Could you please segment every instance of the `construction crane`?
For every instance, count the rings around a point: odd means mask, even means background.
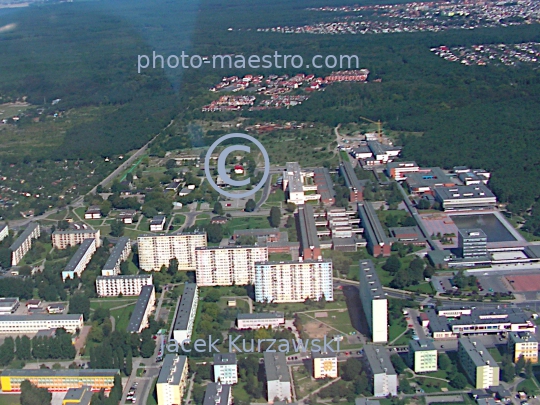
[[[372,123],[377,124],[378,129],[378,133],[379,139],[380,141],[382,138],[382,123],[380,120],[376,121],[374,121],[370,119],[360,116],[360,118],[368,122]]]

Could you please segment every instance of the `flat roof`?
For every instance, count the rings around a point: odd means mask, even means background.
[[[432,309],[428,309],[425,313],[427,314],[429,321],[429,328],[434,332],[450,332],[450,329],[447,323],[446,318],[447,317],[439,317],[436,312]]]
[[[348,160],[340,164],[340,170],[339,170],[345,181],[345,183],[348,188],[361,191],[364,187],[364,182],[360,182],[357,177],[351,164]]]
[[[197,285],[194,283],[188,283],[186,285],[178,307],[176,318],[174,324],[173,330],[186,330],[188,326],[191,309],[197,292]]]
[[[480,228],[470,229],[459,229],[458,227],[458,231],[461,236],[465,238],[470,238],[477,239],[482,238],[487,240],[487,236],[485,232],[481,229]]]
[[[3,231],[5,231],[3,230],[9,226],[6,224],[0,224],[0,233]]]
[[[229,365],[233,364],[236,365],[237,363],[236,353],[215,353],[213,356],[213,361],[214,365]]]
[[[480,340],[475,338],[467,337],[463,337],[458,340],[459,344],[468,354],[470,358],[477,367],[487,365],[494,366],[498,366],[498,364]]]
[[[212,382],[212,383],[207,384],[203,402],[203,405],[229,405],[229,398],[231,395],[231,386]]]
[[[54,233],[53,231],[53,235],[60,234],[58,235],[76,234],[95,233],[99,231],[97,230],[89,228],[87,229],[78,229],[60,230],[56,230]]]
[[[182,233],[181,232],[173,233],[165,233],[147,234],[143,234],[138,236],[138,239],[145,238],[168,237],[166,238],[168,238],[180,236],[191,236],[202,235],[206,236],[206,232],[198,231],[194,232]]]
[[[75,402],[79,405],[90,405],[93,393],[90,387],[84,386],[80,388],[70,388],[67,392],[63,399],[63,403],[65,401]]]
[[[364,345],[364,353],[373,374],[377,374],[396,375],[395,370],[391,362],[389,354],[384,346],[368,345]]]
[[[130,239],[126,237],[119,238],[110,255],[103,268],[103,270],[114,270],[114,269],[118,262],[126,246],[130,243]]]
[[[478,184],[474,185],[458,185],[450,187],[435,187],[434,190],[441,200],[457,200],[455,199],[463,200],[479,198],[495,198],[495,196],[489,188],[483,184]]]
[[[365,282],[370,284],[370,297],[372,300],[379,299],[387,299],[383,290],[382,285],[379,278],[372,261],[373,260],[365,259],[359,261],[360,274],[359,279],[361,284]],[[365,291],[361,289],[362,292]]]
[[[280,233],[280,232],[279,228],[263,228],[259,229],[245,229],[235,230],[232,235],[253,236],[260,236],[271,235]]]
[[[358,212],[361,219],[361,224],[367,237],[365,238],[372,241],[373,245],[383,244],[385,245],[389,244],[388,238],[387,238],[381,223],[370,202],[366,201],[362,204],[358,204]]]
[[[535,335],[528,332],[510,332],[508,336],[509,336],[510,340],[511,340],[515,343],[534,342],[538,343],[538,340]]]
[[[267,380],[267,381],[271,381],[290,382],[290,378],[289,371],[286,361],[286,357],[284,353],[280,352],[268,352],[264,351],[264,362]]]
[[[39,224],[35,222],[31,222],[21,234],[13,243],[10,247],[10,250],[15,251],[21,247],[21,246],[31,234],[35,229],[39,227]]]
[[[85,239],[81,244],[66,266],[64,271],[68,272],[72,272],[76,269],[79,264],[81,260],[93,244],[95,244],[95,239]]]
[[[284,318],[284,313],[282,312],[262,312],[260,313],[240,313],[237,315],[237,319],[242,320],[255,320],[262,319],[260,320],[273,319],[277,319]]]
[[[453,183],[451,179],[441,168],[437,167],[432,167],[430,168],[423,168],[417,172],[406,173],[406,181],[409,186],[414,187],[434,187],[441,184]]]
[[[282,261],[274,261],[256,262],[255,265],[264,266],[270,265],[291,264],[295,264],[299,265],[304,264],[318,264],[316,263],[323,264],[331,264],[333,260],[327,259],[325,260],[308,260],[296,261],[292,260]]]
[[[309,249],[320,248],[320,243],[318,238],[316,226],[315,224],[313,207],[309,204],[298,205],[298,215],[300,235],[299,236],[301,245],[303,249]]]
[[[166,219],[166,216],[164,215],[156,215],[158,216],[154,216],[150,222],[150,225],[159,225],[163,223]]]
[[[429,351],[436,350],[436,349],[432,341],[427,339],[421,339],[419,340],[410,340],[409,345],[409,346],[414,352],[421,351]]]
[[[50,369],[5,369],[1,374],[1,376],[14,377],[101,377],[99,376],[108,377],[113,377],[121,372],[117,369],[62,369],[58,370]]]
[[[104,280],[104,279],[108,280],[112,280],[133,279],[150,279],[152,278],[152,274],[139,274],[137,275],[125,275],[105,276],[99,276],[98,275],[97,280]]]
[[[157,382],[158,384],[163,383],[168,384],[177,385],[181,382],[182,373],[187,361],[187,356],[182,356],[175,354],[167,354],[164,358]],[[172,379],[169,383],[169,377],[172,377]]]
[[[321,195],[321,199],[326,200],[334,198],[336,195],[332,180],[330,176],[329,170],[325,168],[314,168],[314,179],[317,186],[317,192]]]
[[[73,320],[79,320],[82,316],[82,314],[54,314],[50,315],[42,314],[38,314],[34,315],[0,315],[0,322],[15,321],[15,322],[24,321],[31,321],[35,320],[40,321],[47,321],[52,319]]]
[[[152,294],[154,290],[154,285],[146,285],[142,287],[142,288],[134,310],[132,314],[127,328],[127,332],[136,333],[139,331],[140,326],[144,319],[143,318]]]
[[[19,302],[19,298],[17,297],[6,297],[4,298],[0,298],[0,305],[9,304],[9,305],[13,305]]]
[[[301,170],[300,166],[298,162],[287,162],[285,171],[286,171],[287,178],[289,182],[287,186],[290,192],[299,192],[303,191],[303,184],[301,174]]]

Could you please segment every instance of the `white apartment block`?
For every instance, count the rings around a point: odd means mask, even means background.
[[[68,263],[65,268],[62,272],[62,279],[64,282],[67,278],[74,279],[80,277],[96,251],[96,243],[95,239],[87,239],[81,244],[79,248],[71,259]]]
[[[100,230],[88,229],[80,229],[76,230],[55,231],[52,235],[52,243],[54,248],[59,249],[64,249],[70,246],[74,246],[80,244],[87,239],[95,239],[96,243],[96,247],[101,247],[100,234]]]
[[[121,294],[124,296],[136,296],[140,295],[142,288],[147,285],[153,285],[153,276],[149,273],[144,275],[122,275],[105,277],[103,276],[98,276],[96,280],[96,287],[97,295],[101,297],[117,296]]]
[[[182,404],[184,394],[186,386],[188,374],[188,360],[186,356],[181,356],[174,354],[167,354],[164,359],[157,381],[156,386],[158,405],[178,405]]]
[[[411,368],[415,373],[430,372],[438,371],[438,353],[432,341],[425,339],[420,340],[411,340],[409,343],[409,349],[408,358]]]
[[[255,298],[257,302],[268,302],[281,303],[304,302],[307,298],[318,301],[324,297],[327,301],[333,301],[332,261],[326,260],[309,260],[297,262],[292,261],[282,262],[268,262],[256,263],[255,268]]]
[[[196,315],[199,297],[198,289],[197,285],[193,283],[190,283],[185,285],[184,291],[177,307],[177,311],[172,331],[172,338],[179,344],[185,341],[190,342],[193,330],[193,326]]]
[[[215,353],[213,356],[213,362],[214,382],[219,382],[222,384],[232,385],[238,383],[238,368],[236,354],[232,353]]]
[[[373,395],[376,397],[385,397],[389,395],[396,396],[398,387],[398,376],[391,362],[389,354],[384,346],[366,345],[364,348],[364,359],[367,363],[369,368],[369,374],[372,379],[373,385]]]
[[[275,353],[264,351],[264,363],[267,382],[267,399],[269,404],[273,404],[276,398],[281,401],[289,402],[292,400],[291,389],[291,380],[288,366],[287,365],[285,354],[281,352],[273,352]]]
[[[119,238],[102,270],[101,275],[104,276],[112,276],[120,274],[120,264],[130,256],[131,250],[131,242],[129,238],[125,237]]]
[[[383,290],[382,286],[371,260],[360,260],[360,272],[359,276],[360,284],[359,288],[361,301],[366,319],[372,335],[372,341],[375,343],[384,343],[388,341],[388,303],[386,295]]]
[[[486,389],[490,387],[499,385],[500,369],[498,364],[491,355],[487,349],[480,340],[468,337],[458,339],[458,355],[460,363],[462,367],[472,383],[473,387],[477,389]]]
[[[179,270],[195,270],[195,249],[198,247],[206,247],[207,243],[206,233],[200,233],[167,234],[155,235],[143,235],[138,237],[139,264],[141,269],[145,271],[159,271],[163,265],[168,266],[171,259],[176,258],[179,264]]]
[[[330,352],[312,352],[313,368],[313,376],[315,379],[328,378],[338,378],[338,364],[337,357],[336,353]]]
[[[75,333],[78,328],[80,331],[83,327],[83,314],[52,315],[41,315],[0,315],[0,334],[29,334],[38,332],[39,330],[63,328],[70,333]]]
[[[0,241],[1,241],[6,238],[9,234],[9,228],[7,224],[2,224],[4,225],[0,225]]]
[[[256,246],[233,246],[231,247],[206,247],[196,248],[195,252],[196,266],[196,281],[198,286],[219,286],[242,285],[253,284],[255,277],[255,262],[264,262],[268,260],[268,248]]]
[[[21,261],[23,257],[31,248],[32,244],[32,240],[39,238],[40,234],[40,228],[39,223],[31,222],[18,238],[14,242],[10,247],[12,254],[11,265],[15,266]]]

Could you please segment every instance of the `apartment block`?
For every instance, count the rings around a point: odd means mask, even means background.
[[[528,332],[510,332],[508,335],[508,344],[509,350],[513,357],[513,361],[517,362],[522,355],[525,360],[529,360],[533,363],[538,363],[538,341],[535,335]]]
[[[314,261],[304,261],[268,262],[256,263],[255,268],[255,298],[257,302],[268,302],[281,303],[304,302],[307,298],[318,301],[324,297],[328,301],[333,301],[332,261],[328,260]]]
[[[85,239],[68,263],[65,268],[62,272],[62,280],[64,281],[69,278],[74,280],[76,277],[80,277],[96,251],[96,244],[95,239]]]
[[[4,239],[9,235],[9,228],[7,224],[3,224],[1,225],[0,226],[0,242]]]
[[[73,230],[56,230],[52,235],[52,243],[54,248],[59,249],[64,249],[69,246],[73,246],[81,244],[84,240],[89,239],[95,239],[96,243],[96,247],[101,247],[100,234],[100,230],[88,229],[79,229]]]
[[[47,315],[35,314],[37,315],[0,315],[0,334],[27,334],[39,332],[39,330],[63,328],[70,333],[75,333],[77,329],[81,330],[83,326],[83,314]]]
[[[218,382],[224,384],[232,385],[238,383],[238,366],[237,361],[236,354],[232,353],[215,353],[213,356],[213,364],[214,382]]]
[[[124,237],[119,238],[110,255],[101,272],[101,276],[112,276],[120,274],[120,264],[130,256],[131,250],[131,243],[130,238]]]
[[[263,313],[239,313],[237,316],[237,329],[243,329],[278,328],[280,326],[285,324],[284,312],[265,312]]]
[[[287,366],[285,354],[281,352],[264,352],[264,361],[267,383],[267,399],[269,404],[273,404],[276,399],[282,401],[290,402],[292,398],[291,391],[291,381],[288,366]]]
[[[255,277],[255,262],[263,262],[268,260],[268,248],[264,246],[232,246],[230,247],[201,247],[195,249],[196,269],[196,281],[198,286],[219,286],[242,285],[253,284]]]
[[[398,376],[391,362],[390,357],[385,347],[373,345],[366,345],[364,348],[364,359],[368,366],[369,375],[373,383],[373,395],[377,397],[384,397],[389,395],[396,396],[397,394],[398,382]]]
[[[491,386],[498,386],[500,370],[498,363],[493,358],[481,341],[477,339],[468,337],[458,339],[458,355],[460,363],[472,384],[476,389],[485,389]]]
[[[430,340],[423,339],[419,340],[411,340],[409,343],[409,364],[411,368],[415,373],[430,372],[437,371],[438,364],[437,366],[438,353],[433,343]]]
[[[313,376],[315,379],[330,378],[338,378],[338,367],[337,354],[333,352],[312,352],[312,356]]]
[[[190,341],[193,330],[193,326],[198,306],[199,294],[197,285],[193,283],[190,283],[185,285],[184,291],[178,305],[172,333],[174,340],[179,343],[186,341]]]
[[[361,301],[366,319],[372,335],[372,341],[375,343],[384,343],[388,341],[388,302],[386,294],[382,289],[382,285],[371,260],[361,260],[359,277],[360,283],[359,288]]]
[[[27,227],[21,234],[13,243],[10,247],[12,253],[11,260],[11,265],[16,266],[21,260],[24,256],[31,248],[32,244],[32,240],[39,238],[41,233],[40,227],[38,223],[32,222]]]
[[[233,399],[231,386],[218,383],[211,383],[207,384],[205,393],[203,401],[203,405],[233,405]]]
[[[144,329],[148,327],[149,323],[148,319],[153,310],[155,303],[155,289],[153,285],[145,285],[142,289],[133,312],[130,319],[127,330],[130,333],[140,333]]]
[[[367,201],[362,204],[358,204],[358,214],[361,220],[361,225],[364,229],[364,238],[366,239],[368,251],[375,257],[381,256],[386,257],[391,255],[391,244],[373,207],[370,202]]]
[[[167,354],[164,359],[162,365],[157,381],[156,386],[158,405],[178,405],[182,404],[184,394],[186,386],[188,374],[188,360],[186,356],[181,356],[173,354]]]
[[[144,286],[153,284],[153,276],[150,274],[145,274],[143,275],[122,275],[105,277],[103,276],[98,276],[96,280],[96,287],[97,295],[101,297],[117,296],[121,294],[124,296],[136,296],[140,294],[142,289]]]
[[[207,241],[206,232],[200,233],[185,233],[175,234],[143,235],[138,237],[139,264],[141,269],[145,271],[159,271],[163,265],[168,266],[171,259],[176,258],[179,264],[179,270],[196,270],[195,249],[198,247],[207,247]]]

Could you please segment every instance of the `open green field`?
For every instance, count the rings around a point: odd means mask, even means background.
[[[20,405],[20,395],[14,394],[0,394],[0,405]]]
[[[102,308],[109,309],[127,304],[132,304],[136,303],[137,299],[136,297],[132,298],[119,298],[115,297],[113,298],[109,298],[99,299],[99,301],[91,301],[90,307],[94,310],[98,308]]]
[[[111,315],[115,317],[116,322],[115,325],[115,329],[120,330],[126,330],[128,326],[130,318],[134,308],[135,302],[127,307],[112,311],[111,310]]]
[[[249,216],[251,217],[234,218],[229,221],[226,226],[231,231],[239,229],[248,229],[267,228],[271,227],[268,220],[266,216]]]

